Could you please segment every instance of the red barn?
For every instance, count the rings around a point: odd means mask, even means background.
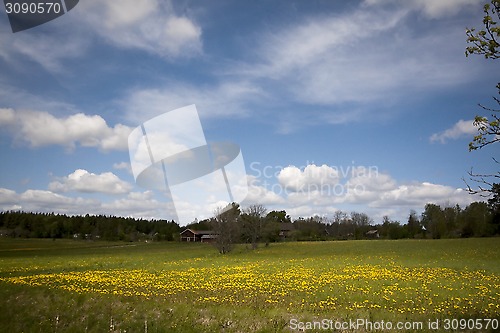
[[[209,231],[203,231],[188,229],[186,229],[180,233],[181,239],[181,241],[190,242],[213,242],[217,236],[217,234],[213,231],[207,230]]]

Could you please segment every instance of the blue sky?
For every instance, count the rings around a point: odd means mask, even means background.
[[[208,142],[230,141],[240,145],[248,176],[249,193],[242,206],[258,203],[271,209],[284,209],[294,217],[318,215],[329,217],[337,210],[366,212],[378,223],[384,215],[405,222],[411,208],[420,213],[427,202],[464,205],[479,199],[465,192],[463,179],[472,166],[479,172],[491,172],[495,166],[490,157],[498,156],[498,146],[470,153],[467,147],[476,130],[472,125],[473,116],[481,112],[476,103],[491,103],[499,73],[498,63],[475,56],[465,58],[465,27],[479,27],[482,20],[482,2],[474,0],[265,1],[179,1],[127,0],[121,1],[85,0],[66,15],[39,27],[13,34],[5,14],[0,15],[0,197],[0,208],[75,214],[108,214],[149,218],[172,218],[164,194],[138,187],[131,172],[127,141],[129,131],[154,116],[195,103]],[[208,208],[198,210],[186,204],[177,206],[204,219]]]

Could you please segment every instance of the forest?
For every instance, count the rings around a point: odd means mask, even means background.
[[[39,213],[15,211],[5,211],[0,213],[0,237],[29,238],[62,238],[80,240],[135,241],[178,241],[180,232],[188,228],[194,230],[212,230],[219,235],[220,240],[229,244],[240,243],[249,243],[253,244],[283,241],[341,240],[374,238],[387,239],[418,238],[451,238],[484,237],[500,235],[500,206],[496,200],[491,199],[487,202],[475,202],[463,208],[458,205],[443,207],[432,203],[427,204],[421,215],[411,210],[406,221],[396,221],[387,216],[377,222],[364,213],[338,211],[332,216],[328,218],[316,216],[305,218],[292,219],[284,210],[267,212],[266,208],[261,205],[253,205],[243,209],[236,202],[215,214],[213,218],[194,222],[182,228],[176,221],[158,220],[150,220],[101,215],[70,216],[51,213]]]
[[[179,225],[173,221],[159,220],[149,220],[101,215],[72,216],[50,213],[38,213],[15,211],[5,211],[0,214],[0,236],[7,237],[36,238],[51,238],[55,239],[62,238],[68,238],[87,240],[127,241],[154,240],[158,241],[162,240],[171,241],[176,238],[180,230]]]

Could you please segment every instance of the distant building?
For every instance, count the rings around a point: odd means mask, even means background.
[[[207,230],[209,231],[202,231],[198,230],[186,229],[180,233],[181,239],[181,241],[188,242],[203,242],[208,243],[212,242],[216,239],[218,235],[213,231]]]
[[[293,224],[291,223],[280,223],[280,230],[279,234],[280,238],[284,239],[288,238],[293,231],[295,229]]]
[[[6,236],[11,236],[12,232],[12,231],[7,229],[3,229],[1,230],[0,231],[0,235],[1,237]]]
[[[367,237],[370,238],[380,238],[380,236],[378,230],[374,229],[375,230],[369,230],[366,234]]]

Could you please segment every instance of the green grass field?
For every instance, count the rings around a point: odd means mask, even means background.
[[[115,243],[62,240],[0,239],[0,332],[286,332],[309,328],[307,322],[345,323],[362,319],[373,323],[422,322],[423,330],[417,326],[404,332],[443,331],[446,319],[494,319],[500,318],[500,238],[480,239],[309,242],[272,244],[252,251],[241,245],[230,254],[222,256],[210,245],[179,243]],[[370,331],[368,326],[351,328],[336,331],[353,332]],[[428,330],[429,321],[439,320],[440,330]],[[484,328],[479,331],[496,331]]]

